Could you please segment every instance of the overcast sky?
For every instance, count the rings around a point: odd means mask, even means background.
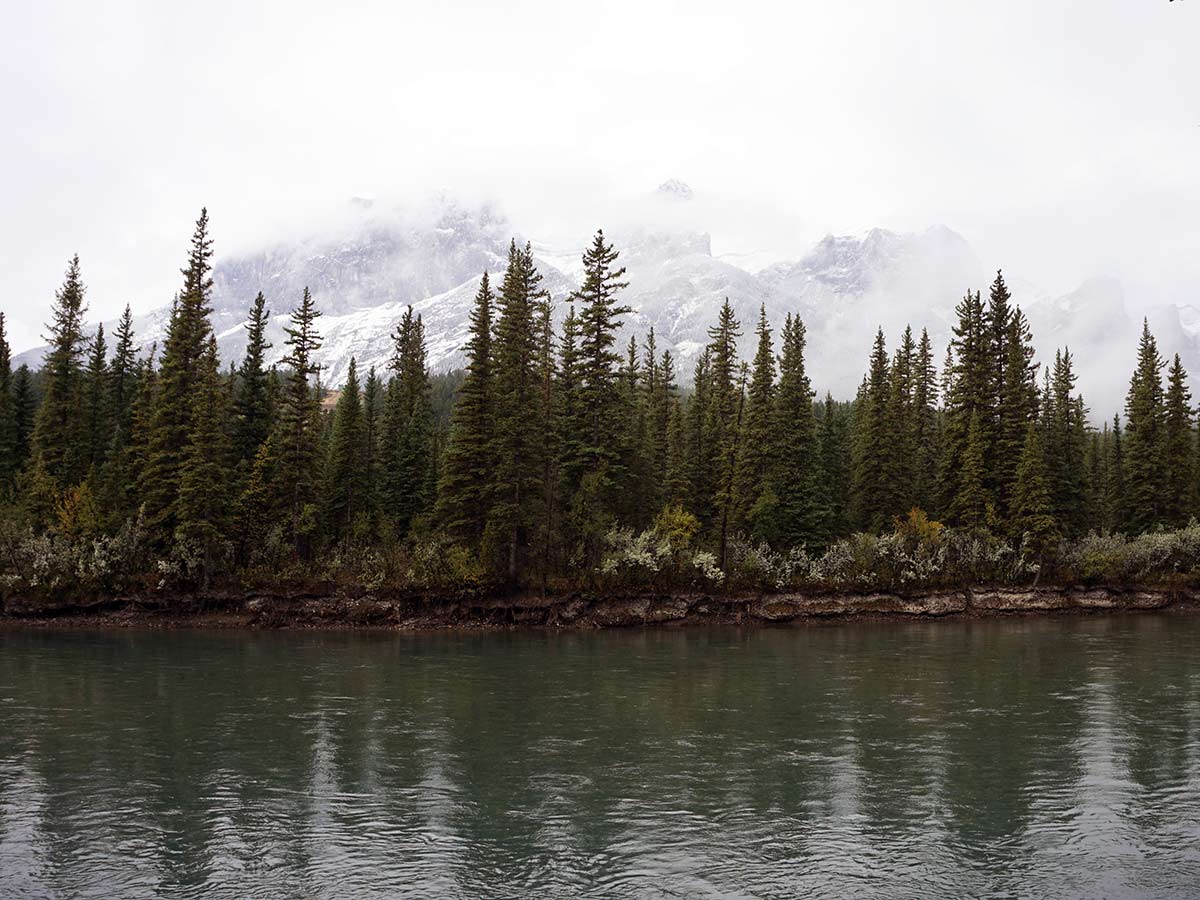
[[[530,230],[603,217],[613,204],[675,176],[689,183],[721,220],[710,223],[716,248],[798,255],[826,232],[856,232],[878,225],[907,231],[942,222],[966,236],[988,267],[1001,266],[1058,293],[1093,274],[1113,274],[1125,280],[1132,305],[1176,300],[1200,303],[1200,0],[1078,0],[778,2],[437,2],[9,3],[0,39],[3,205],[0,221],[0,299],[16,350],[35,344],[69,254],[80,253],[94,318],[112,317],[127,300],[139,311],[170,301],[197,209],[209,205],[219,253],[249,247],[357,192],[398,197],[435,187],[491,196]]]

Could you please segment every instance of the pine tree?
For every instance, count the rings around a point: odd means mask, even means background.
[[[657,352],[655,331],[652,326],[644,342],[642,372],[638,402],[641,409],[642,424],[641,428],[642,438],[639,452],[642,462],[642,483],[639,489],[642,518],[651,517],[659,512],[665,503],[665,494],[667,459],[667,435],[669,427],[670,405],[675,390],[672,360],[668,351],[660,357]]]
[[[913,367],[912,431],[913,451],[913,479],[912,502],[926,512],[935,513],[937,492],[936,477],[939,456],[938,401],[938,374],[934,363],[931,343],[927,331],[923,328]]]
[[[264,337],[271,316],[265,307],[265,298],[259,291],[255,298],[246,324],[247,336],[247,350],[237,371],[236,389],[233,407],[232,449],[234,464],[248,470],[256,458],[258,448],[271,432],[273,425],[273,411],[269,394],[268,375],[265,366],[265,353],[272,346]]]
[[[1107,458],[1107,480],[1108,515],[1106,526],[1110,530],[1119,532],[1125,530],[1128,519],[1126,507],[1125,461],[1121,426],[1119,416],[1114,414]]]
[[[582,392],[579,340],[579,320],[573,303],[564,318],[559,346],[557,398],[559,430],[558,441],[560,460],[559,468],[561,483],[559,493],[560,506],[569,508],[586,472],[587,457],[585,436],[588,425]]]
[[[1179,354],[1175,354],[1168,373],[1165,400],[1165,422],[1164,451],[1165,479],[1164,514],[1167,524],[1174,528],[1185,527],[1195,508],[1195,451],[1193,447],[1193,411],[1190,405],[1191,395],[1187,385],[1187,374],[1182,365]]]
[[[740,421],[743,411],[744,388],[739,381],[739,366],[737,356],[737,340],[743,334],[727,297],[718,315],[718,323],[709,330],[710,379],[704,423],[705,433],[704,446],[711,459],[708,464],[715,475],[715,489],[712,500],[713,516],[711,524],[716,531],[722,564],[731,514],[738,504],[734,492],[734,477],[740,445]]]
[[[476,295],[470,319],[470,335],[465,350],[467,361],[466,374],[452,413],[449,441],[443,461],[438,492],[436,518],[447,533],[470,546],[478,546],[486,525],[491,492],[491,475],[493,467],[492,444],[494,436],[494,405],[492,375],[492,312],[495,302],[488,275],[485,271]]]
[[[79,449],[82,378],[81,360],[86,343],[83,331],[84,299],[85,289],[81,281],[79,259],[76,255],[69,263],[63,285],[56,294],[46,339],[50,347],[44,363],[45,389],[36,415],[32,441],[34,453],[38,456],[43,476],[60,488],[77,483],[84,475]]]
[[[773,444],[777,454],[772,476],[772,491],[777,500],[773,538],[784,547],[812,547],[826,540],[823,527],[828,516],[824,504],[826,497],[821,482],[821,449],[818,442],[811,384],[806,371],[804,356],[806,341],[805,327],[800,317],[786,316],[781,338],[780,377],[775,399]]]
[[[102,464],[111,439],[110,427],[111,423],[109,405],[107,351],[103,325],[99,325],[89,348],[87,364],[83,374],[81,407],[82,417],[80,432],[80,467],[86,472]]]
[[[995,458],[995,476],[997,509],[1003,514],[1009,510],[1019,462],[1025,444],[1028,425],[1036,419],[1038,411],[1037,364],[1034,360],[1032,337],[1027,320],[1019,307],[1014,307],[1009,317],[998,402],[997,443]]]
[[[626,348],[625,359],[618,372],[622,429],[619,429],[618,444],[623,489],[618,493],[614,511],[618,519],[639,528],[644,527],[658,511],[654,504],[648,502],[647,483],[648,479],[647,462],[644,452],[647,412],[642,383],[643,371],[635,335],[630,335]]]
[[[949,508],[949,519],[971,530],[989,527],[992,516],[992,499],[986,487],[984,432],[981,422],[981,414],[978,410],[973,413],[967,434],[967,440],[961,457],[962,467],[957,483],[958,489]]]
[[[5,499],[13,485],[18,467],[17,448],[17,426],[15,405],[13,393],[10,346],[6,336],[4,312],[0,312],[0,502]]]
[[[855,406],[853,460],[853,487],[852,492],[853,518],[856,526],[864,530],[877,531],[886,526],[897,511],[893,502],[894,480],[892,472],[891,433],[889,418],[891,372],[882,328],[877,331],[870,360],[868,376]]]
[[[371,539],[377,539],[382,519],[380,502],[382,479],[380,444],[380,434],[382,427],[384,388],[374,366],[370,366],[363,392],[363,429],[364,477],[362,509],[365,515],[364,532]]]
[[[756,330],[758,340],[746,399],[745,424],[736,491],[739,503],[734,529],[747,526],[755,537],[769,538],[769,532],[777,503],[769,478],[775,462],[775,357],[771,329],[763,305]]]
[[[318,473],[320,444],[320,399],[318,391],[308,380],[318,371],[314,356],[322,343],[315,324],[320,314],[306,286],[299,306],[293,310],[285,341],[289,350],[283,361],[288,370],[276,432],[267,462],[274,463],[278,501],[269,505],[278,507],[286,517],[288,534],[298,555],[306,556],[316,527],[316,481]],[[257,456],[255,468],[259,467]]]
[[[684,403],[676,397],[671,403],[668,421],[667,444],[667,463],[665,479],[664,505],[683,507],[691,501],[692,489],[688,452],[691,444],[686,423]]]
[[[998,438],[1002,411],[1009,399],[1007,391],[1006,372],[1012,350],[1010,340],[1013,336],[1012,319],[1015,313],[1010,294],[1001,271],[997,270],[996,277],[990,287],[985,321],[989,353],[990,402],[989,406],[990,420],[987,424],[986,440],[990,441]],[[992,472],[991,476],[993,489],[999,472]]]
[[[201,362],[211,334],[209,300],[212,285],[211,272],[212,241],[208,234],[208,216],[205,208],[195,226],[187,265],[183,270],[184,286],[173,307],[158,373],[158,394],[145,467],[141,473],[140,494],[144,502],[147,527],[163,542],[174,534],[178,519],[176,508],[183,456],[191,441],[193,402],[201,372]]]
[[[534,361],[537,384],[533,409],[537,439],[534,446],[536,463],[541,467],[541,481],[539,488],[541,511],[537,525],[540,533],[537,538],[540,549],[539,570],[542,594],[547,593],[555,540],[559,533],[557,488],[560,480],[559,463],[561,452],[559,441],[561,430],[558,415],[556,351],[553,322],[553,306],[548,292],[541,291],[535,301],[535,331],[537,343]],[[633,372],[627,378],[626,391],[632,404],[636,391],[637,372]],[[626,506],[627,513],[632,515],[636,509],[636,496]],[[636,344],[630,350],[636,360]],[[627,452],[637,446],[626,444]]]
[[[26,464],[32,451],[32,439],[37,408],[37,404],[32,387],[30,371],[27,365],[22,364],[17,370],[13,378],[12,399],[14,436],[13,441],[15,456],[15,471],[19,472]]]
[[[851,481],[851,445],[849,416],[845,408],[834,401],[832,395],[827,392],[818,424],[821,458],[820,481],[824,490],[825,521],[821,530],[825,540],[833,540],[841,537],[850,531]]]
[[[131,308],[127,305],[118,324],[114,351],[109,370],[108,397],[109,410],[113,420],[114,438],[119,443],[124,443],[128,438],[131,425],[130,416],[133,402],[137,391],[136,376],[136,347]]]
[[[226,396],[219,372],[216,339],[210,333],[205,352],[199,361],[195,392],[191,400],[189,443],[182,457],[177,508],[176,540],[190,545],[199,552],[201,587],[208,588],[217,557],[228,530],[228,499],[226,469],[228,454],[225,429]]]
[[[539,434],[533,412],[539,384],[537,368],[538,343],[535,319],[537,298],[541,297],[540,276],[533,264],[531,247],[520,251],[514,241],[510,246],[508,264],[497,300],[497,318],[494,337],[495,429],[493,443],[493,491],[484,541],[486,559],[515,583],[519,580],[523,563],[541,507],[538,495],[543,474],[535,447]]]
[[[687,445],[684,455],[690,497],[685,507],[702,523],[711,522],[715,514],[712,501],[716,490],[716,474],[714,457],[709,444],[709,435],[706,423],[712,390],[711,363],[711,350],[707,346],[698,356],[693,372],[693,390],[686,403],[684,430]]]
[[[886,515],[893,517],[907,513],[916,503],[915,487],[916,473],[914,465],[917,445],[913,394],[916,377],[913,370],[916,363],[916,349],[910,327],[906,327],[894,356],[889,372],[889,392],[886,413],[888,483]]]
[[[1059,539],[1059,529],[1052,513],[1051,499],[1045,472],[1045,455],[1038,439],[1038,431],[1033,422],[1029,422],[1026,429],[1026,437],[1017,469],[1012,495],[1010,526],[1013,537],[1028,551],[1041,558],[1047,549]]]
[[[668,475],[671,467],[671,420],[679,405],[679,390],[676,381],[674,358],[668,349],[661,354],[657,368],[657,387],[651,399],[651,429],[648,438],[652,478],[655,483],[655,502],[660,509],[667,504],[670,483]]]
[[[1165,414],[1161,376],[1163,362],[1155,340],[1144,320],[1136,368],[1132,377],[1126,403],[1127,426],[1124,453],[1124,471],[1126,486],[1127,525],[1135,533],[1151,530],[1165,520]]]
[[[979,415],[979,447],[984,455],[982,466],[986,483],[993,410],[994,382],[994,348],[989,329],[989,322],[978,292],[968,292],[956,308],[957,322],[952,331],[953,335],[948,351],[947,368],[944,372],[945,421],[941,470],[943,505],[948,509],[955,505],[955,498],[960,494],[971,421]]]
[[[363,413],[356,361],[352,356],[346,379],[333,414],[330,454],[326,470],[325,509],[331,540],[336,544],[351,535],[356,518],[363,513],[367,478],[365,468],[367,457],[363,429]]]
[[[1073,359],[1068,348],[1056,353],[1052,376],[1044,400],[1044,413],[1041,424],[1046,437],[1044,449],[1047,459],[1047,472],[1053,514],[1060,529],[1068,536],[1075,537],[1087,531],[1087,473],[1085,465],[1086,445],[1086,411],[1081,398],[1074,395],[1076,376],[1073,371]]]
[[[419,520],[429,512],[432,506],[433,418],[422,320],[409,306],[406,310],[393,336],[393,354],[390,364],[394,374],[389,384],[385,405],[382,440],[384,463],[384,511],[397,537],[405,537]]]
[[[621,398],[616,371],[622,359],[614,347],[622,316],[629,314],[632,308],[618,304],[617,294],[629,285],[623,280],[625,267],[615,268],[619,254],[599,230],[583,256],[583,277],[580,289],[570,296],[578,308],[579,324],[579,351],[580,411],[584,418],[583,442],[578,448],[579,460],[570,462],[592,480],[588,490],[593,508],[586,514],[587,518],[603,519],[615,512],[622,483],[621,460]]]

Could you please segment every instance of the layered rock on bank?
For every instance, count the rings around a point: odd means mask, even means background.
[[[1200,608],[1200,592],[1175,589],[1043,588],[1024,590],[980,588],[912,593],[790,593],[723,596],[699,593],[643,594],[615,596],[581,593],[553,596],[522,594],[474,597],[401,594],[243,593],[126,596],[67,602],[7,598],[0,613],[0,619],[12,622],[137,626],[162,626],[383,628],[405,630],[492,628],[593,628],[697,624],[771,624],[873,618],[989,617],[1026,614]]]

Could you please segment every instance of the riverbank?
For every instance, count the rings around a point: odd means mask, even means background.
[[[589,629],[613,627],[804,623],[862,619],[981,618],[1017,615],[1122,612],[1157,610],[1200,610],[1200,591],[1185,589],[1046,588],[1021,590],[983,588],[902,595],[890,593],[791,593],[724,596],[700,593],[644,594],[610,597],[581,593],[558,596],[519,594],[481,598],[420,597],[409,595],[324,595],[316,593],[229,593],[123,596],[79,602],[50,603],[9,597],[0,611],[0,625],[79,627],[207,627],[261,629],[284,628],[374,629],[425,631],[453,629]]]

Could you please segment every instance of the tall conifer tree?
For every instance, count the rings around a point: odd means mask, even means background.
[[[467,362],[466,373],[452,414],[449,441],[443,461],[438,495],[437,518],[449,534],[471,546],[477,546],[486,525],[491,494],[492,448],[495,426],[495,415],[492,376],[492,314],[495,301],[488,274],[484,272],[470,317],[470,335],[465,351]]]
[[[1186,525],[1195,508],[1195,461],[1193,415],[1190,392],[1187,385],[1187,374],[1181,362],[1179,354],[1175,354],[1167,376],[1167,390],[1164,398],[1165,416],[1164,455],[1165,475],[1164,518],[1170,527],[1178,528]]]
[[[203,208],[194,230],[187,266],[182,269],[184,284],[173,308],[159,367],[155,413],[139,492],[145,505],[147,524],[162,544],[168,541],[178,523],[177,504],[183,455],[191,442],[193,402],[202,372],[201,362],[211,333],[209,300],[212,286],[211,271],[212,241],[209,236],[207,210]]]
[[[79,446],[82,394],[82,370],[81,361],[86,345],[83,326],[85,288],[81,279],[78,255],[70,261],[62,287],[57,291],[46,338],[50,347],[43,366],[45,381],[44,392],[36,415],[33,436],[33,447],[45,476],[60,489],[73,485],[84,476]]]
[[[1124,453],[1124,470],[1126,489],[1127,524],[1134,533],[1151,530],[1165,520],[1165,413],[1161,374],[1163,363],[1154,338],[1144,320],[1137,362],[1126,401],[1127,426]]]
[[[270,316],[265,307],[265,298],[260,290],[254,299],[246,325],[247,335],[247,349],[237,372],[236,386],[233,408],[233,454],[235,464],[248,471],[256,456],[258,448],[271,432],[273,425],[273,413],[268,384],[268,375],[265,365],[265,353],[272,346],[266,339],[266,330]]]

